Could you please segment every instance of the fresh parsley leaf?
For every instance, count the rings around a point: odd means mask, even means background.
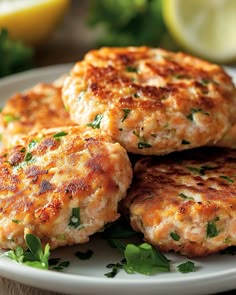
[[[137,73],[138,71],[137,67],[133,66],[127,66],[126,69],[127,72],[133,72]]]
[[[18,224],[22,221],[16,219],[12,219],[12,222]]]
[[[81,260],[87,260],[91,258],[93,254],[93,251],[90,249],[89,248],[86,252],[78,251],[75,253],[75,256],[79,258]]]
[[[71,227],[76,228],[80,226],[81,225],[80,216],[80,208],[78,207],[74,207],[76,208],[72,208],[72,214],[70,218],[69,224],[67,224]]]
[[[59,132],[53,135],[53,138],[57,139],[61,137],[65,136],[69,133],[62,131],[60,132]]]
[[[109,244],[112,248],[116,248],[120,250],[121,252],[122,253],[123,253],[126,247],[119,239],[109,239],[107,240]]]
[[[194,270],[195,265],[194,263],[190,261],[187,261],[177,266],[178,270],[182,273],[186,273],[193,272]]]
[[[6,256],[15,261],[32,267],[44,269],[48,269],[49,265],[48,262],[50,254],[50,248],[49,244],[46,244],[45,248],[43,250],[40,239],[32,234],[26,234],[25,239],[26,244],[28,248],[29,249],[25,251],[22,247],[18,247],[14,250],[11,250],[3,254]]]
[[[125,270],[127,266],[130,272],[131,269],[132,271],[147,275],[152,275],[159,272],[169,272],[170,270],[170,264],[168,259],[156,249],[154,248],[150,245],[146,243],[143,243],[142,245],[136,246],[132,244],[128,244],[124,252],[127,263],[124,267]]]
[[[92,127],[94,129],[99,129],[100,127],[101,122],[103,118],[103,115],[101,114],[97,114],[95,117],[94,121],[90,123],[87,124],[87,126]]]
[[[124,264],[127,262],[125,260],[121,260],[123,261],[113,264],[115,263],[111,263],[106,266],[107,268],[111,268],[112,270],[113,271],[103,274],[109,278],[113,278],[118,274],[119,270],[124,268]]]
[[[36,139],[32,140],[31,141],[28,146],[28,147],[30,150],[34,149],[34,148],[37,144],[39,141]]]

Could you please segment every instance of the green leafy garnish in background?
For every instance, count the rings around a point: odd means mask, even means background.
[[[0,77],[1,77],[22,71],[32,68],[33,64],[33,49],[25,45],[20,41],[14,41],[9,39],[8,33],[6,29],[2,29],[1,31],[0,29]]]
[[[165,26],[162,13],[162,0],[115,0],[117,1],[109,0],[98,0],[100,1],[92,0],[88,13],[87,24],[91,27],[101,27],[104,32],[100,36],[98,40],[98,46],[138,46],[142,45],[155,46],[162,46],[168,49],[174,50],[176,46],[167,32],[166,26]]]
[[[15,261],[32,267],[43,269],[48,269],[49,265],[48,261],[50,254],[50,248],[49,244],[46,244],[45,248],[43,250],[42,245],[40,239],[32,234],[26,234],[25,239],[26,245],[28,246],[28,250],[25,251],[23,248],[18,246],[15,250],[11,250],[4,253],[3,255],[6,256]]]
[[[159,272],[169,272],[170,270],[170,263],[168,259],[156,249],[150,245],[146,243],[144,243],[138,246],[132,244],[128,244],[124,252],[127,263],[124,266],[125,271],[127,269],[129,274],[133,269],[133,272],[136,272],[147,275],[152,275]]]

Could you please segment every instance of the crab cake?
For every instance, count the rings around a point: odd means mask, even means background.
[[[91,51],[85,56],[84,60],[77,63],[72,70],[70,75],[65,81],[63,89],[63,99],[72,119],[76,123],[106,130],[112,137],[126,148],[128,152],[147,155],[158,155],[205,145],[218,141],[232,125],[236,108],[236,91],[231,79],[219,66],[215,65],[182,53],[174,53],[159,49],[144,47],[128,47],[126,48],[105,48]]]
[[[80,127],[65,127],[45,130],[38,134],[21,139],[23,144],[7,150],[1,154],[0,161],[0,248],[14,248],[18,246],[25,246],[24,237],[25,233],[31,233],[40,238],[43,244],[48,243],[53,248],[60,246],[86,242],[92,234],[103,229],[106,223],[112,222],[118,218],[117,207],[119,201],[126,195],[126,191],[130,184],[132,175],[131,165],[125,149],[118,143],[114,143],[108,135],[97,130],[84,130]]]
[[[174,153],[171,155],[160,157],[144,157],[135,163],[133,183],[127,197],[122,204],[123,209],[129,217],[132,226],[135,230],[143,233],[145,239],[151,244],[166,252],[171,250],[190,257],[199,256],[206,256],[233,245],[236,247],[236,150],[216,148],[203,148],[203,149]]]
[[[70,120],[69,116],[64,107],[61,96],[62,84],[63,79],[62,78],[51,84],[41,83],[22,93],[18,93],[11,97],[6,103],[0,115],[0,127],[2,135],[2,139],[3,145],[9,147],[13,146],[19,142],[21,136],[41,129],[42,128],[47,128],[72,125],[76,125]]]

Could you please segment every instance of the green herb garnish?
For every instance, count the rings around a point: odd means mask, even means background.
[[[79,258],[81,260],[87,260],[91,258],[93,254],[93,251],[90,249],[89,248],[86,252],[78,251],[75,253],[75,256]]]
[[[29,152],[27,152],[24,159],[26,162],[30,161],[32,158],[32,154]]]
[[[190,142],[184,139],[183,139],[181,143],[182,145],[186,145],[190,144]]]
[[[16,219],[12,219],[12,222],[18,224],[22,221]]]
[[[69,133],[62,131],[60,132],[59,132],[53,135],[53,138],[57,139],[61,137],[65,136]]]
[[[48,260],[49,264],[49,268],[52,270],[61,271],[68,267],[70,265],[70,261],[62,261],[61,263],[61,258],[52,258]]]
[[[3,116],[3,120],[7,123],[14,122],[15,121],[19,121],[20,119],[20,117],[19,116],[15,116],[10,114],[7,114]]]
[[[126,119],[131,111],[130,109],[122,109],[122,110],[124,113],[124,115],[121,121],[122,122]]]
[[[33,62],[33,49],[25,45],[20,41],[14,41],[9,39],[9,35],[6,29],[2,29],[1,31],[0,29],[0,55],[1,59],[0,66],[0,77],[1,77],[18,72],[26,70],[30,68],[32,68]]]
[[[132,229],[130,225],[125,219],[121,218],[120,218],[115,222],[107,224],[103,232],[101,233],[103,238],[112,239],[117,239],[130,237],[138,234]]]
[[[235,181],[230,178],[230,177],[222,175],[221,174],[220,178],[225,179],[227,182],[232,183]]]
[[[127,72],[133,72],[137,73],[138,71],[137,67],[131,66],[127,66],[126,69]]]
[[[101,114],[97,114],[95,117],[94,121],[90,123],[87,124],[87,126],[92,127],[94,129],[99,129],[100,127],[101,122],[103,118],[103,115]]]
[[[113,271],[103,274],[107,277],[110,278],[114,278],[117,274],[120,269],[123,269],[125,261],[124,263],[123,259],[122,261],[114,264],[115,263],[111,263],[106,266],[107,268],[111,268],[112,270]]]
[[[205,175],[205,171],[212,170],[216,169],[216,167],[213,167],[205,165],[205,166],[198,167],[190,166],[186,166],[187,169],[192,172],[203,176]]]
[[[195,271],[194,270],[195,265],[194,263],[190,261],[187,261],[183,263],[177,266],[177,267],[179,271],[179,272],[183,273],[187,273]]]
[[[49,244],[46,244],[45,248],[43,250],[40,239],[32,234],[26,234],[25,239],[26,245],[28,246],[28,250],[25,251],[22,247],[18,247],[14,250],[11,250],[3,254],[5,256],[19,263],[23,263],[24,264],[32,267],[44,269],[48,269],[49,266],[48,261],[50,253],[50,248]]]
[[[35,149],[33,148],[37,145],[38,141],[39,140],[33,139],[35,140],[31,140],[31,141],[28,146],[28,147],[30,150]]]
[[[219,233],[219,232],[216,226],[215,222],[219,220],[219,217],[217,217],[211,221],[210,220],[207,224],[207,237],[211,238],[216,237]]]
[[[191,111],[191,113],[190,114],[186,116],[189,120],[193,121],[193,115],[196,113],[200,113],[205,115],[209,115],[209,113],[207,112],[202,111],[202,109],[201,108],[197,109],[192,108]]]
[[[80,208],[78,207],[74,208],[72,208],[72,214],[70,218],[69,224],[67,224],[71,227],[76,228],[81,225],[80,216]]]
[[[179,241],[180,240],[180,236],[175,232],[170,232],[170,234],[171,238],[175,240],[175,241]]]
[[[182,197],[180,198],[193,200],[195,199],[192,197],[190,197],[184,194],[185,193],[180,193],[178,196]]]
[[[156,249],[154,248],[150,245],[146,243],[143,243],[142,245],[136,246],[132,244],[128,244],[124,252],[126,261],[127,261],[126,265],[124,265],[124,270],[128,269],[129,273],[132,269],[134,273],[135,272],[141,273],[147,275],[152,275],[159,272],[169,272],[170,270],[170,264],[168,259]]]
[[[139,149],[150,148],[152,147],[152,145],[146,142],[144,142],[140,141],[139,143],[138,141],[138,147]]]

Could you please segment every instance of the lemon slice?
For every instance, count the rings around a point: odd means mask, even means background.
[[[231,0],[163,0],[163,12],[165,21],[170,33],[180,46],[194,54],[213,61],[222,63],[231,61],[236,58],[236,0]]]
[[[21,40],[30,45],[37,45],[42,43],[55,29],[58,23],[63,16],[69,4],[70,0],[4,0],[0,0],[0,29],[5,27],[8,31],[11,38]]]

